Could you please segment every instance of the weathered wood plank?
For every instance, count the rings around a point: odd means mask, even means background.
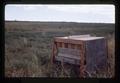
[[[105,39],[104,37],[91,37],[88,35],[86,36],[70,36],[69,38],[63,37],[61,37],[55,38],[55,42],[59,42],[60,43],[61,41],[61,46],[59,45],[57,45],[57,49],[56,49],[58,53],[56,53],[55,59],[56,61],[65,62],[71,64],[79,65],[80,67],[80,76],[83,77],[84,77],[84,71],[86,71],[90,73],[91,73],[97,70],[98,69],[102,69],[106,67],[107,55],[107,51]]]
[[[66,63],[77,65],[80,65],[80,57],[76,57],[71,55],[64,54],[60,54],[54,58],[56,59],[54,60],[58,61],[62,62],[62,61]]]
[[[57,42],[61,42],[74,44],[82,44],[84,42],[80,40],[67,39],[63,39],[55,38],[56,43]]]
[[[96,71],[97,69],[101,69],[100,70],[105,68],[106,67],[107,59],[107,50],[105,44],[105,40],[104,39],[100,39],[98,40],[97,40],[86,42],[86,64],[87,62],[86,66],[87,64],[86,69],[87,71],[92,72]]]
[[[66,54],[76,56],[80,56],[80,50],[68,48],[58,48],[58,52],[64,54]]]
[[[78,35],[68,36],[68,38],[77,38],[86,37],[90,37],[90,34],[86,34],[88,35]]]
[[[63,57],[69,58],[72,59],[80,60],[80,56],[75,56],[70,54],[68,55],[69,54],[58,53],[58,56]]]

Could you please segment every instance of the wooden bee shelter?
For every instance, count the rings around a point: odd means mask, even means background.
[[[80,67],[80,77],[85,77],[85,72],[87,72],[91,73],[97,70],[100,70],[106,68],[107,60],[107,48],[106,39],[103,37],[95,37],[88,35],[72,35],[74,36],[59,37],[55,37],[54,40],[53,44],[52,55],[51,60],[53,64],[56,61],[67,63],[75,65],[79,65]]]

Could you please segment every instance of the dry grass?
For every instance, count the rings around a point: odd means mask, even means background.
[[[114,55],[115,49],[114,30],[110,30],[110,32],[112,31],[113,33],[109,33],[109,30],[106,30],[105,28],[104,32],[98,32],[98,31],[94,29],[94,33],[92,32],[93,28],[91,31],[89,27],[89,29],[83,32],[84,31],[80,31],[80,27],[78,31],[77,32],[75,27],[75,31],[73,31],[69,32],[69,30],[65,32],[64,33],[59,31],[59,34],[58,32],[54,30],[54,33],[51,33],[51,30],[43,33],[44,32],[27,32],[30,31],[26,29],[30,29],[28,28],[26,28],[25,27],[26,31],[22,32],[23,31],[18,31],[21,29],[17,27],[19,26],[19,24],[15,25],[16,24],[11,24],[10,27],[14,26],[14,30],[16,25],[17,29],[16,30],[12,32],[9,32],[9,30],[11,31],[13,29],[6,29],[10,26],[6,26],[5,39],[5,76],[8,77],[78,77],[78,68],[72,65],[68,65],[64,66],[59,63],[57,65],[53,66],[52,66],[50,62],[51,50],[51,46],[53,37],[58,36],[65,36],[73,33],[77,35],[82,33],[87,34],[87,33],[98,36],[104,36],[107,38],[108,42],[108,69],[104,71],[99,72],[95,72],[97,73],[92,76],[95,77],[102,77],[109,78],[114,76],[115,54]],[[18,28],[19,30],[17,31]],[[27,27],[27,24],[26,26]]]

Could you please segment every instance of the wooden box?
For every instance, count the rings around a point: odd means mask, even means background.
[[[89,35],[77,35],[77,36],[61,37],[57,37],[54,39],[53,52],[52,59],[53,63],[55,61],[66,62],[64,63],[72,64],[80,66],[80,76],[83,77],[84,77],[84,73],[85,71],[91,73],[92,73],[98,70],[102,70],[102,69],[106,68],[107,62],[107,48],[106,39],[103,37],[93,37]]]

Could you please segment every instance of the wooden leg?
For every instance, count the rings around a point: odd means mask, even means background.
[[[83,44],[80,50],[81,50],[80,55],[80,77],[83,78],[85,77],[85,66],[84,61],[85,63],[84,59],[85,61],[85,49],[84,44]]]
[[[108,42],[106,38],[105,41],[105,45],[106,51],[106,55],[105,55],[107,59],[109,58],[108,54],[109,56],[108,51]],[[109,62],[107,60],[105,64],[107,64],[104,66],[106,66],[106,70],[110,69],[109,68],[107,65]]]
[[[80,70],[80,78],[85,78],[85,65],[81,65]]]

